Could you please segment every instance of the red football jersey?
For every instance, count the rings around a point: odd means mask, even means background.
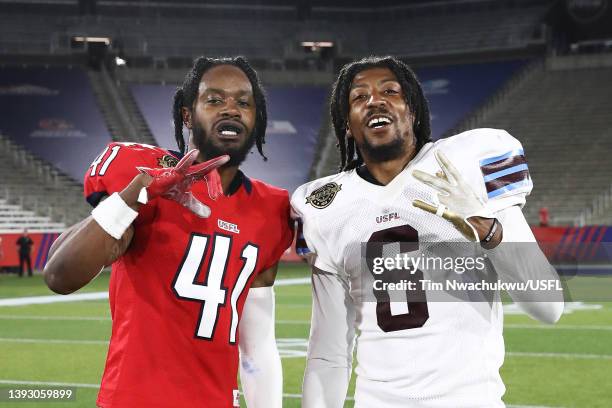
[[[105,369],[97,402],[100,407],[239,407],[237,380],[238,364],[238,323],[249,288],[256,275],[277,263],[292,239],[288,192],[239,174],[232,184],[233,194],[219,197],[215,202],[209,198],[205,181],[197,182],[191,190],[195,196],[211,208],[210,218],[200,218],[173,200],[157,198],[142,207],[134,223],[135,233],[129,248],[123,256],[113,264],[109,292],[113,327]],[[85,196],[95,206],[102,196],[121,191],[138,172],[136,166],[156,167],[176,165],[177,158],[167,151],[153,146],[125,143],[111,143],[92,164],[85,176]]]

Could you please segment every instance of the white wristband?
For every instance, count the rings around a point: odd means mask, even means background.
[[[110,235],[116,239],[120,239],[131,224],[138,215],[138,212],[129,207],[116,192],[102,202],[95,208],[91,212],[93,219]]]

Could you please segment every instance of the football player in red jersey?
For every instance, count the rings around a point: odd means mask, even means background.
[[[261,155],[267,119],[264,95],[255,72],[243,58],[211,59],[202,57],[197,60],[174,97],[175,134],[181,154],[152,146],[127,143],[111,143],[86,171],[84,186],[86,199],[95,207],[91,216],[67,230],[53,245],[44,273],[47,284],[56,293],[71,293],[90,282],[105,265],[113,265],[109,291],[113,327],[105,369],[97,402],[99,407],[239,407],[237,380],[239,368],[239,349],[241,383],[249,407],[282,407],[282,382],[281,365],[274,334],[274,300],[272,288],[279,258],[292,240],[288,192],[248,177],[239,170],[239,165],[255,143]],[[192,150],[184,155],[183,125],[189,130],[189,146]],[[216,200],[217,187],[224,192]]]

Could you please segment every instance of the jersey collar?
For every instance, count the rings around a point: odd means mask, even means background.
[[[356,174],[362,179],[367,182],[376,186],[382,186],[382,187],[386,186],[376,179],[371,173],[365,164],[361,164],[360,166],[356,168]],[[419,150],[415,156],[405,167],[396,178],[401,174],[407,169],[419,161],[424,155],[426,151],[428,151],[432,144],[428,143]],[[390,185],[393,181],[391,179]]]
[[[357,168],[356,171],[357,175],[363,179],[364,180],[375,185],[382,186],[384,185],[378,181],[370,172],[368,168],[363,164]]]
[[[244,185],[245,190],[249,195],[252,190],[252,184],[250,179],[240,170],[238,170],[235,175],[230,184],[228,188],[227,196],[230,196],[234,194],[239,190],[242,185]]]
[[[415,180],[412,176],[412,171],[415,165],[417,165],[430,150],[433,145],[431,142],[423,146],[417,154],[397,176],[386,185],[384,185],[374,178],[365,166],[361,166],[354,171],[351,170],[352,177],[361,189],[367,192],[366,197],[370,200],[377,203],[382,202],[386,202],[402,193],[407,185]]]

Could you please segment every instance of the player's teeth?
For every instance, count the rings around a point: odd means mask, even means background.
[[[380,124],[382,127],[382,125],[390,123],[390,120],[387,118],[382,117],[380,118],[375,118],[371,120],[368,124],[369,127],[373,127]]]
[[[226,130],[224,130],[220,133],[223,135],[231,136],[235,136],[238,134],[234,131]]]

